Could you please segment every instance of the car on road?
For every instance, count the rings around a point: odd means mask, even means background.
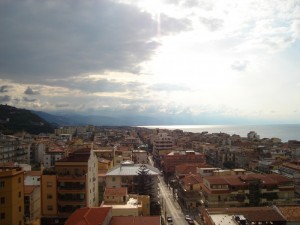
[[[167,222],[171,223],[173,221],[171,216],[167,216]]]
[[[185,215],[185,220],[188,220],[186,221],[191,220],[191,217],[189,215]]]

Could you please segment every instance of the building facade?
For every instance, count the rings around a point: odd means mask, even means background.
[[[11,225],[24,225],[24,172],[21,167],[10,167],[0,167],[0,224]]]
[[[202,193],[205,198],[205,205],[208,207],[228,207],[251,206],[256,206],[276,204],[278,205],[283,204],[293,204],[296,200],[294,190],[294,185],[292,180],[283,176],[276,174],[250,174],[248,175],[237,175],[211,176],[203,178]]]
[[[77,209],[84,207],[94,207],[99,205],[98,171],[98,160],[95,153],[89,149],[81,149],[60,160],[55,163],[54,171],[48,172],[46,169],[42,177],[41,187],[42,189],[42,220],[45,224],[49,223],[54,219],[59,221],[63,221]]]

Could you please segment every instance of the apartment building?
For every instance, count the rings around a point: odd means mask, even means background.
[[[120,146],[129,147],[134,148],[132,149],[137,149],[141,144],[142,146],[142,141],[137,137],[132,136],[128,136],[126,137],[121,141],[120,142]]]
[[[174,138],[170,136],[166,133],[159,133],[154,137],[153,142],[153,159],[156,166],[161,167],[161,160],[163,159],[165,155],[169,154],[173,149],[174,151]]]
[[[131,161],[125,161],[109,170],[106,174],[105,182],[106,184],[106,188],[116,188],[127,187],[128,193],[133,194],[131,193],[136,193],[138,183],[137,182],[138,174],[141,164],[135,164]],[[154,201],[157,201],[158,191],[158,182],[159,170],[149,165],[146,165],[147,169],[148,169],[148,173],[152,178],[153,191]]]
[[[175,167],[181,164],[190,163],[188,164],[201,163],[205,163],[205,155],[194,151],[195,150],[184,150],[180,151],[173,151],[165,156],[163,162],[163,170],[164,172],[167,176],[174,175],[175,171]]]
[[[9,166],[0,166],[0,224],[11,225],[24,225],[24,172],[21,167]]]
[[[115,146],[114,153],[114,166],[118,165],[123,162],[126,161],[130,160],[131,162],[132,158],[132,152],[133,148],[132,147],[122,146]]]
[[[217,168],[213,168],[209,165],[205,163],[185,163],[175,166],[175,172],[174,176],[178,179],[190,174],[199,174],[203,176],[210,175],[214,174],[213,173],[213,169],[214,170]]]
[[[295,192],[299,197],[300,195],[300,163],[299,161],[295,161],[293,162],[288,162],[284,163],[278,167],[278,172],[282,175],[287,177],[293,180],[294,182],[295,188]]]
[[[72,153],[67,157],[55,162],[55,166],[53,171],[44,170],[41,181],[42,201],[42,224],[50,224],[55,220],[59,223],[63,224],[67,217],[73,213],[77,208],[86,207],[93,207],[99,205],[98,172],[98,160],[95,153],[89,149],[81,149]]]
[[[133,150],[132,153],[132,161],[137,164],[147,164],[148,162],[148,155],[147,151],[143,150]]]
[[[29,224],[32,225],[36,224],[40,224],[41,210],[41,205],[40,190],[40,186],[36,185],[25,185],[24,188],[24,210],[25,224]]]
[[[187,175],[179,181],[179,186],[177,194],[178,194],[178,200],[182,207],[188,210],[194,210],[203,203],[202,197],[201,194],[201,184],[203,184],[203,178],[198,174],[190,174],[188,175]]]
[[[205,198],[205,205],[208,207],[228,207],[251,206],[255,206],[275,204],[290,204],[295,203],[294,185],[292,180],[283,176],[276,174],[250,174],[246,175],[237,175],[211,176],[203,178],[202,192]]]
[[[22,141],[20,138],[13,136],[0,134],[0,163],[14,162],[19,163],[27,163],[27,147],[23,145]]]
[[[115,216],[149,216],[150,214],[150,198],[149,196],[134,194],[128,194],[127,192],[127,188],[122,187],[120,188],[106,188],[104,194],[104,200],[101,205],[101,207],[112,207],[112,215]]]
[[[236,207],[228,208],[210,208],[202,209],[201,212],[202,218],[207,225],[225,224],[238,225],[286,225],[288,224],[286,219],[281,212],[275,205],[270,207],[244,207],[234,208]],[[298,222],[294,224],[299,224]]]

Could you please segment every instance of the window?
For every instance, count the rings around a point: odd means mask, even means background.
[[[47,197],[47,199],[52,199],[52,195],[50,194],[48,194]]]
[[[18,183],[21,183],[21,177],[18,178]]]
[[[112,177],[112,181],[115,181],[115,177]]]
[[[5,197],[1,197],[0,200],[0,204],[5,204]]]
[[[47,182],[47,187],[52,187],[52,182]]]
[[[4,188],[5,184],[5,182],[4,181],[0,181],[0,188]]]
[[[21,192],[19,192],[18,195],[19,198],[21,198]]]
[[[53,206],[52,205],[48,205],[47,208],[49,210],[53,210]]]
[[[5,213],[1,213],[0,215],[0,219],[5,219]]]
[[[19,206],[19,212],[23,211],[22,210],[21,206]]]

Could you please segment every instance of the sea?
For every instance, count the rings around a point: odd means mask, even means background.
[[[167,129],[172,130],[179,129],[185,132],[202,133],[200,132],[217,133],[226,133],[231,135],[236,134],[242,137],[247,137],[247,134],[251,131],[255,131],[259,135],[261,139],[264,138],[280,138],[282,142],[286,142],[289,140],[296,140],[300,141],[300,124],[273,124],[271,125],[167,125],[145,126],[139,126],[142,127],[153,129],[157,128],[162,129]]]

